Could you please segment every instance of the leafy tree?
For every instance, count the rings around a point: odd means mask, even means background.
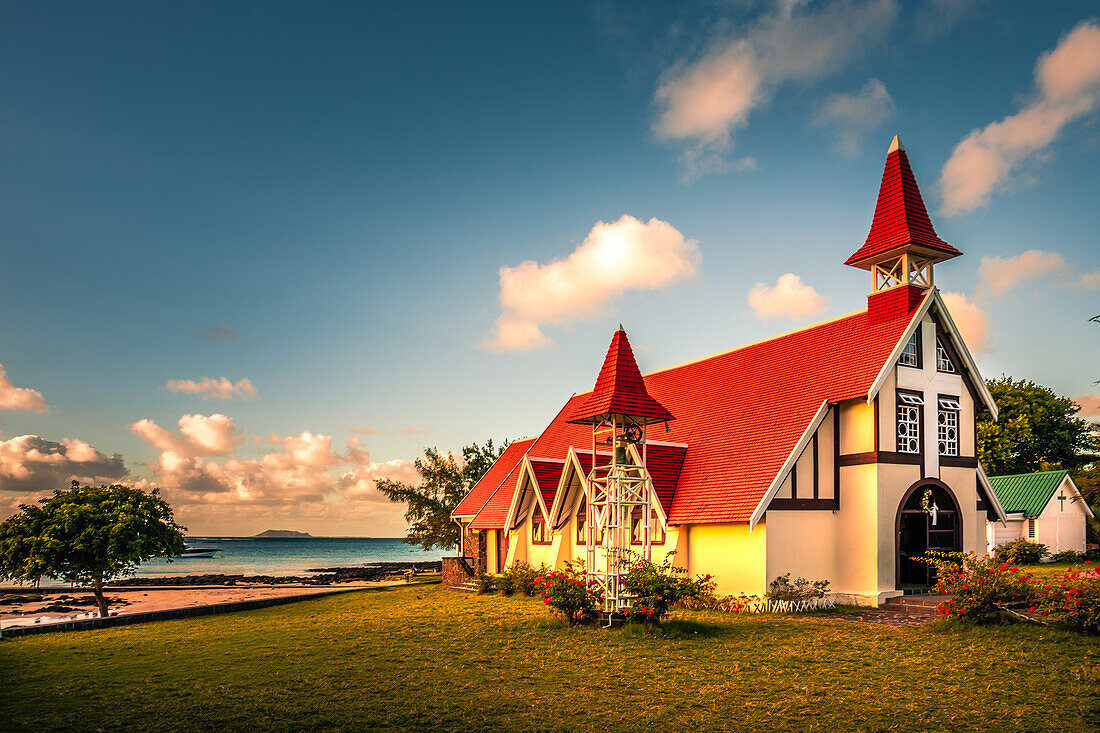
[[[70,577],[91,583],[101,616],[108,616],[108,606],[103,590],[104,583],[115,577],[131,574],[141,562],[156,556],[173,556],[181,554],[184,548],[183,528],[175,523],[170,505],[159,497],[157,488],[150,493],[122,485],[81,487],[76,480],[68,491],[57,490],[36,505],[22,505],[19,512],[0,524],[0,578],[31,582],[39,576]]]
[[[1005,376],[997,380],[987,380],[987,384],[999,408],[999,421],[994,423],[988,412],[978,418],[977,433],[978,456],[988,475],[1020,473],[1051,467],[1075,469],[1094,459],[1097,442],[1094,425],[1076,416],[1081,408],[1070,399],[1058,395],[1052,390],[1028,380],[1015,380]]]
[[[456,547],[459,543],[459,528],[451,519],[451,514],[461,500],[492,465],[508,445],[508,440],[497,449],[490,438],[484,445],[473,444],[463,447],[461,465],[452,453],[442,454],[435,447],[426,449],[424,456],[414,462],[421,480],[418,486],[413,486],[386,478],[378,480],[377,487],[390,501],[406,503],[408,507],[404,518],[411,524],[403,543],[418,544],[425,550]]]

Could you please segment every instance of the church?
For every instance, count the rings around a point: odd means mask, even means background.
[[[602,455],[590,424],[593,415],[621,414],[646,426],[643,439],[628,447],[650,484],[651,506],[635,508],[629,541],[651,549],[655,561],[675,550],[674,562],[694,574],[712,574],[719,594],[761,595],[778,575],[828,581],[839,602],[876,605],[905,592],[926,588],[933,580],[927,565],[913,560],[931,549],[986,553],[988,520],[1004,524],[1007,517],[976,457],[976,417],[984,409],[996,418],[997,408],[933,281],[933,267],[962,253],[935,233],[903,146],[896,136],[889,149],[869,235],[844,264],[869,272],[872,286],[865,309],[734,349],[641,374],[622,326],[615,332],[594,389],[571,396],[539,435],[512,443],[452,513],[462,529],[461,557],[445,560],[445,580],[481,570],[497,572],[516,562],[560,567],[567,560],[584,558],[592,510],[586,504],[586,484]]]

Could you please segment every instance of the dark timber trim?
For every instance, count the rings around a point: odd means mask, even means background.
[[[841,442],[840,427],[840,403],[834,403],[833,408],[833,477],[834,481],[833,490],[834,498],[833,496],[834,511],[839,511],[840,507],[840,446]]]
[[[979,460],[975,457],[957,456],[939,456],[939,464],[943,467],[977,468]]]
[[[877,463],[905,465],[923,465],[922,454],[901,453],[885,451],[872,451],[861,453],[838,455],[838,465],[843,466],[863,465]]]
[[[798,463],[801,458],[801,454],[796,460],[790,471],[791,487],[791,496],[792,500],[797,499],[797,473]]]
[[[768,510],[834,510],[835,506],[835,502],[831,499],[785,499],[775,498],[769,503]]]
[[[818,436],[816,430],[812,439],[813,484],[813,500],[819,500],[819,466],[818,443]]]

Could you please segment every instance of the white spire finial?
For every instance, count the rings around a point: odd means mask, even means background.
[[[888,155],[896,151],[905,151],[903,144],[902,144],[898,135],[895,135],[890,146],[888,150]]]

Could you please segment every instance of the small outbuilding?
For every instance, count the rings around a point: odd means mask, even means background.
[[[1005,524],[989,521],[987,531],[990,552],[994,548],[1021,538],[1046,545],[1052,554],[1071,550],[1084,553],[1086,546],[1086,520],[1095,516],[1066,470],[1048,471],[989,477],[989,481],[1007,516]]]

